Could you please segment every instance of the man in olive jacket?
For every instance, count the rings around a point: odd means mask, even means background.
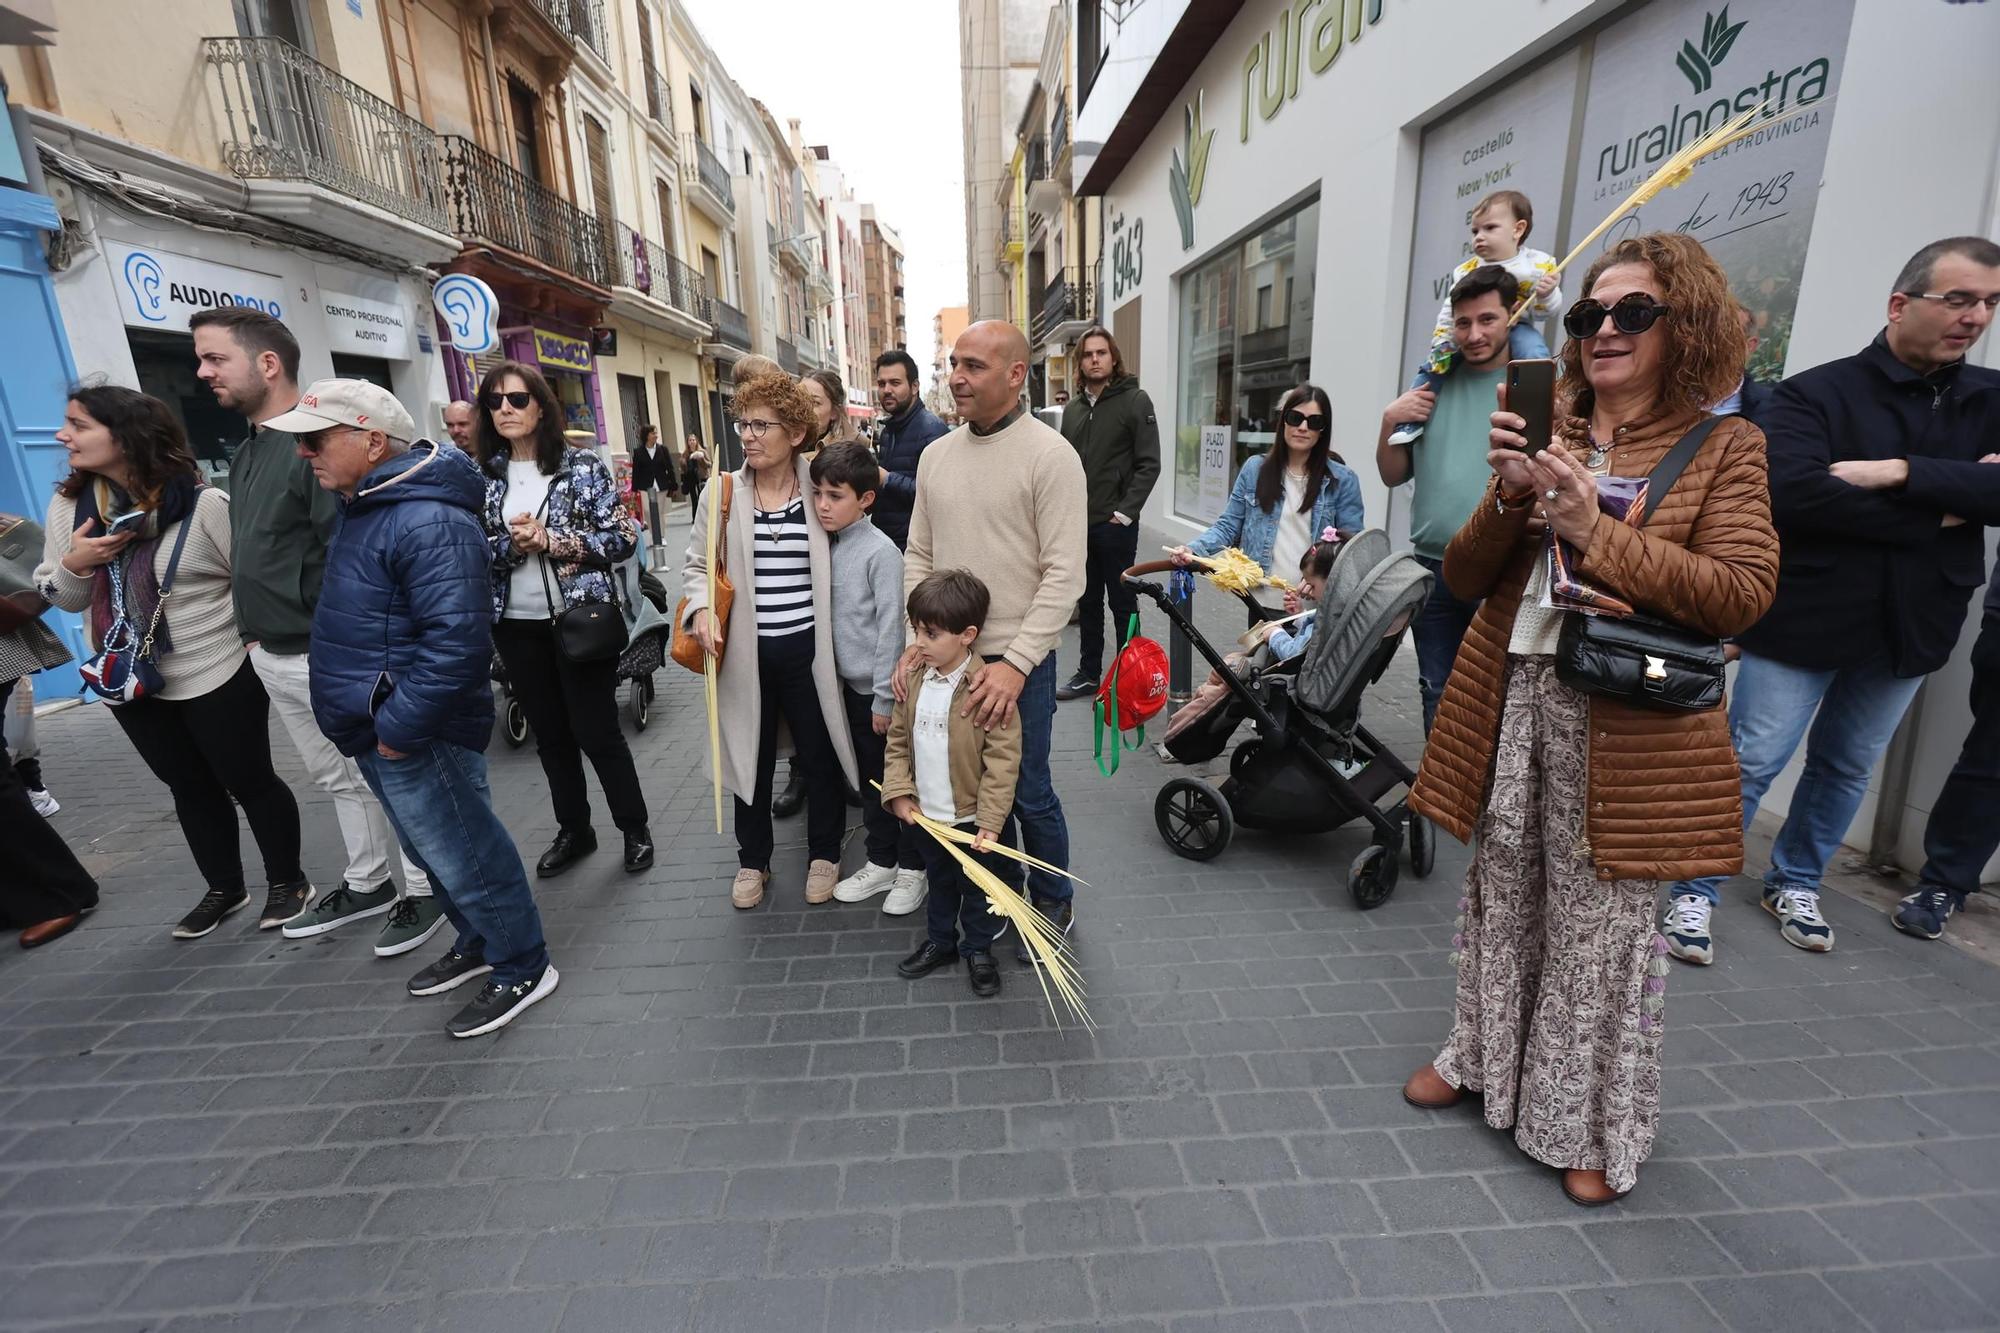
[[[1056,692],[1060,700],[1096,695],[1104,666],[1103,604],[1107,602],[1120,650],[1127,640],[1138,597],[1121,582],[1121,572],[1136,562],[1139,518],[1160,471],[1158,427],[1153,403],[1125,368],[1115,340],[1106,328],[1094,325],[1080,337],[1075,354],[1084,390],[1065,405],[1060,432],[1079,453],[1088,486],[1086,586],[1078,605],[1079,653],[1077,673]]]

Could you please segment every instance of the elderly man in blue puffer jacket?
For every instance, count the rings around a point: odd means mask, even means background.
[[[407,854],[429,874],[458,937],[444,956],[407,983],[412,996],[441,993],[482,975],[489,979],[478,994],[446,1025],[455,1038],[494,1032],[554,990],[558,982],[520,855],[492,809],[483,753],[491,735],[491,559],[480,516],[486,487],[472,460],[454,447],[417,439],[414,421],[390,393],[362,380],[327,380],[314,384],[276,428],[292,432],[320,485],[342,497],[311,638],[312,703],[317,723],[341,753],[354,757],[388,815]]]

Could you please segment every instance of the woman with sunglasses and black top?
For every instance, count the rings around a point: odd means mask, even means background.
[[[538,876],[555,876],[597,848],[582,763],[587,754],[624,841],[624,869],[641,873],[655,861],[647,807],[617,713],[615,659],[584,663],[570,661],[557,647],[553,618],[578,604],[613,602],[611,567],[634,553],[637,531],[621,506],[617,483],[597,453],[565,443],[561,406],[540,371],[519,363],[502,361],[485,374],[477,399],[474,444],[488,479],[484,519],[494,554],[494,640],[512,690],[536,735],[538,753],[549,782],[559,832],[537,863]]]
[[[73,391],[58,435],[72,469],[48,505],[43,561],[33,576],[39,592],[55,607],[84,613],[91,644],[99,647],[122,612],[114,603],[111,569],[117,567],[124,593],[123,614],[142,639],[158,616],[153,638],[161,687],[156,694],[119,704],[111,712],[147,765],[172,794],[176,816],[208,892],[171,932],[178,939],[200,938],[249,902],[239,847],[239,804],[262,854],[269,890],[258,928],[273,929],[303,912],[315,895],[301,868],[300,820],[295,798],[273,767],[268,734],[269,700],[244,650],[231,597],[231,537],[228,496],[204,484],[181,426],[163,402],[127,388],[94,385]],[[135,514],[130,526],[109,532],[108,524]]]
[[[1235,480],[1222,513],[1204,533],[1172,554],[1178,563],[1187,564],[1189,556],[1209,556],[1234,546],[1269,572],[1289,577],[1311,546],[1329,526],[1346,536],[1364,525],[1364,505],[1358,477],[1330,449],[1330,402],[1323,388],[1303,383],[1286,394],[1279,407],[1280,439],[1274,449],[1246,460]],[[1257,597],[1271,609],[1282,610],[1283,590],[1266,587]]]

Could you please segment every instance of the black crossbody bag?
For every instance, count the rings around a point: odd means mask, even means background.
[[[609,603],[585,602],[566,608],[558,585],[551,579],[548,556],[539,556],[541,574],[550,605],[554,640],[561,656],[572,663],[587,664],[616,660],[628,645],[628,627],[620,603],[615,569],[605,569],[612,599]],[[541,511],[546,514],[547,498],[545,494]],[[594,567],[596,562],[583,562]]]
[[[1564,617],[1555,663],[1558,679],[1582,692],[1657,711],[1700,712],[1718,708],[1724,697],[1724,650],[1720,638],[1639,611],[1621,618],[1570,612]],[[1710,417],[1686,433],[1651,472],[1639,526],[1644,526],[1722,418]]]

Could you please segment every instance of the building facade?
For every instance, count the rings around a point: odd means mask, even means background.
[[[1334,445],[1359,467],[1371,524],[1406,533],[1407,497],[1386,492],[1367,463],[1382,408],[1404,385],[1442,299],[1441,281],[1466,251],[1468,207],[1492,188],[1522,189],[1536,205],[1530,243],[1560,256],[1681,141],[1737,108],[1770,107],[1764,129],[1651,201],[1617,230],[1682,229],[1703,239],[1728,271],[1762,338],[1752,372],[1771,379],[1856,351],[1876,334],[1896,268],[1923,243],[1944,235],[2000,233],[2000,109],[1981,70],[2000,42],[2000,9],[1896,0],[1735,0],[1729,13],[1738,35],[1719,52],[1697,50],[1709,10],[1699,1],[1493,0],[1482,9],[1478,40],[1442,40],[1420,5],[1389,0],[1147,1],[1109,24],[1104,0],[1083,0],[1097,37],[1079,43],[1075,164],[1079,193],[1104,199],[1106,311],[1128,362],[1148,366],[1168,453],[1146,517],[1170,530],[1191,531],[1215,516],[1243,459],[1270,446],[1275,397],[1304,379],[1325,387],[1334,406]],[[1966,730],[1967,633],[1957,659],[1930,681],[1902,766],[1886,770],[1851,836],[1868,844],[1876,795],[1884,797],[1884,855],[1920,858],[1922,820]],[[1924,96],[1911,96],[1909,70],[1924,69]],[[1975,355],[1993,365],[2000,349],[1990,337]],[[1791,789],[1782,783],[1766,801],[1782,810]]]
[[[1013,318],[1005,312],[1006,284],[997,250],[1003,214],[990,207],[1015,152],[1020,121],[1039,69],[1048,0],[959,0],[964,188],[968,303],[973,319]]]
[[[864,204],[861,209],[864,280],[869,345],[878,352],[907,346],[907,324],[904,269],[904,248],[900,236],[884,221],[878,218],[872,205]]]

